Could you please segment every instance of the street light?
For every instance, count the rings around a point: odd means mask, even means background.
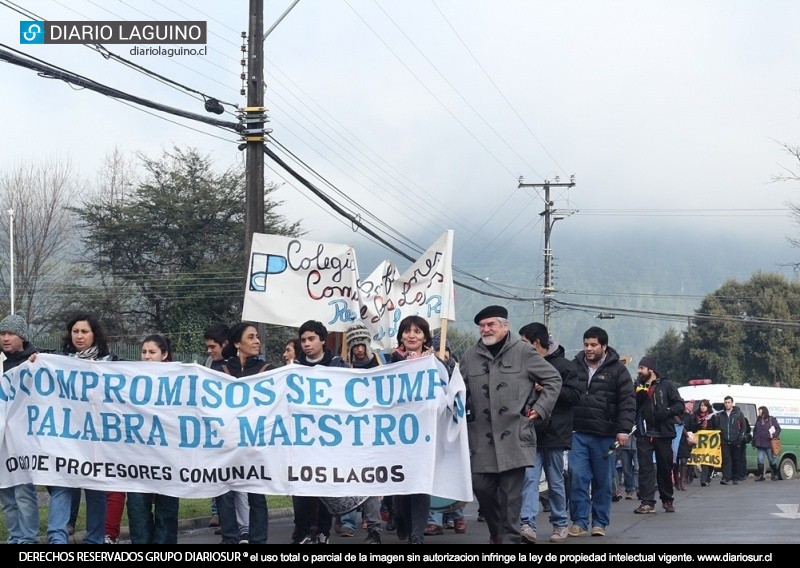
[[[14,255],[14,238],[13,234],[14,224],[14,208],[7,210],[10,220],[9,226],[10,258],[10,313],[15,314],[15,298],[14,275],[15,268]]]

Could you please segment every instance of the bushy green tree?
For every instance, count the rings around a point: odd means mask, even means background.
[[[777,380],[784,386],[800,388],[800,282],[787,280],[783,275],[758,272],[745,283],[730,279],[718,289],[705,297],[681,341],[671,334],[663,337],[650,351],[658,357],[662,367],[665,360],[685,377],[707,377],[718,383],[749,384],[769,386]]]
[[[245,172],[240,165],[221,172],[215,171],[209,157],[201,155],[197,150],[172,148],[157,159],[139,155],[145,173],[138,184],[121,199],[113,195],[101,195],[75,209],[80,221],[88,263],[92,270],[113,281],[116,293],[122,296],[121,313],[111,314],[129,323],[129,331],[136,333],[159,332],[167,334],[173,341],[177,350],[190,350],[202,343],[203,328],[215,321],[234,322],[240,320],[244,291],[246,257],[249,252],[244,250]],[[298,236],[299,224],[288,222],[274,210],[280,204],[268,198],[276,187],[266,187],[265,192],[265,233]]]

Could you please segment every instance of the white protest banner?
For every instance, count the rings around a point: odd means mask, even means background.
[[[449,380],[443,365],[433,355],[366,370],[290,365],[239,380],[199,365],[143,362],[100,362],[40,353],[35,363],[27,362],[3,374],[0,384],[0,450],[3,460],[0,469],[0,488],[26,483],[129,492],[150,492],[187,498],[211,497],[230,490],[270,494],[340,496],[423,493],[468,502],[472,495],[464,406],[465,385],[457,369]]]
[[[304,322],[311,319],[322,321],[330,331],[344,331],[358,316],[358,272],[354,249],[348,245],[314,242],[283,236],[254,233],[244,299],[242,319],[252,321],[298,327]]]
[[[394,303],[391,298],[395,283],[399,278],[399,273],[396,267],[389,261],[382,261],[370,275],[359,282],[361,312],[362,316],[361,321],[369,330],[372,338],[370,347],[375,350],[387,350],[396,346],[395,335],[401,313],[394,309]]]
[[[399,323],[405,316],[418,315],[425,319],[433,330],[440,328],[443,320],[455,320],[454,290],[452,272],[453,230],[446,230],[401,276],[390,262],[385,261],[359,284],[362,322],[371,332],[373,339],[371,345],[372,349],[391,349],[397,345],[396,331]]]

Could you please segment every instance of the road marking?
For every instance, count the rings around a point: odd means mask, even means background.
[[[781,509],[782,513],[772,513],[773,515],[784,518],[793,519],[800,519],[800,504],[776,504],[777,507]]]

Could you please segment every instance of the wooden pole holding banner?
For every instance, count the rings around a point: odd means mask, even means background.
[[[441,319],[440,338],[440,344],[439,351],[438,355],[440,359],[445,360],[446,342],[448,323],[448,319]]]

